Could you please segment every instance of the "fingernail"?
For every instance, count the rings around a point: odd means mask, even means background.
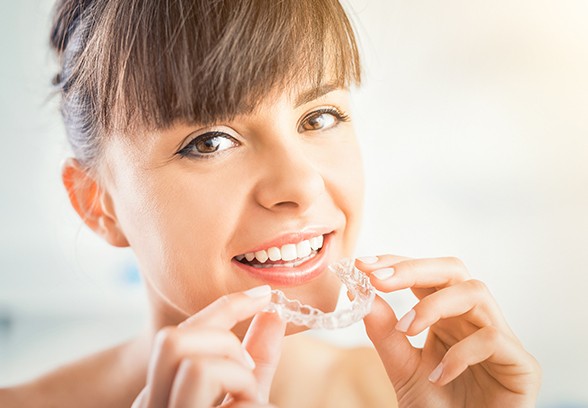
[[[268,285],[264,285],[256,287],[255,287],[244,292],[243,293],[248,296],[252,298],[259,298],[264,297],[270,294],[271,292],[271,287]]]
[[[412,309],[398,321],[395,327],[397,331],[404,332],[406,332],[414,320],[416,316],[416,313],[414,309]]]
[[[374,271],[370,274],[374,276],[379,280],[384,280],[388,279],[393,276],[395,272],[393,268],[385,268]]]
[[[248,350],[243,349],[244,355],[245,360],[248,366],[253,370],[256,366],[255,362],[252,357],[247,351]]]
[[[358,257],[357,259],[361,261],[362,263],[367,264],[373,264],[377,262],[378,262],[379,258],[376,256],[366,256],[364,257]]]
[[[433,370],[428,378],[429,381],[433,383],[437,382],[440,378],[443,372],[443,364],[441,363]]]

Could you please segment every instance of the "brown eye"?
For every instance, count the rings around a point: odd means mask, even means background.
[[[212,153],[218,150],[223,147],[223,144],[227,145],[227,140],[223,138],[217,136],[210,138],[196,141],[195,146],[196,150],[200,153]]]
[[[299,126],[299,132],[327,130],[336,126],[341,122],[348,122],[350,119],[349,115],[342,113],[339,109],[332,107],[327,108],[323,108],[308,114],[302,121]]]
[[[183,156],[201,158],[208,158],[239,145],[239,142],[229,135],[221,132],[210,132],[199,136],[194,139],[177,153]]]
[[[312,114],[303,121],[301,125],[304,130],[320,130],[329,128],[333,126],[337,123],[337,119],[332,113],[326,112],[318,112]]]

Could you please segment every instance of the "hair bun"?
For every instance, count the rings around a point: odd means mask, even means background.
[[[55,3],[53,22],[50,34],[50,44],[58,54],[62,54],[65,50],[72,35],[75,31],[79,24],[83,13],[91,6],[94,0],[59,0]]]

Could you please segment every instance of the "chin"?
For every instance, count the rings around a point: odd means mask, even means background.
[[[311,306],[325,312],[331,312],[335,310],[338,300],[342,283],[336,275],[329,271],[325,271],[322,275],[313,281],[301,286],[281,289],[288,298],[294,300],[298,300],[303,304]]]

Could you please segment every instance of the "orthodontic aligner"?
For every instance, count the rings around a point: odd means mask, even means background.
[[[272,290],[272,296],[271,303],[263,310],[276,313],[284,320],[294,324],[311,328],[334,329],[346,327],[360,320],[369,313],[375,296],[375,290],[367,276],[355,267],[353,259],[342,259],[336,263],[329,265],[328,269],[339,277],[352,295],[351,307],[343,310],[325,313],[320,310],[304,304],[297,300],[289,300],[282,291],[277,289]]]

